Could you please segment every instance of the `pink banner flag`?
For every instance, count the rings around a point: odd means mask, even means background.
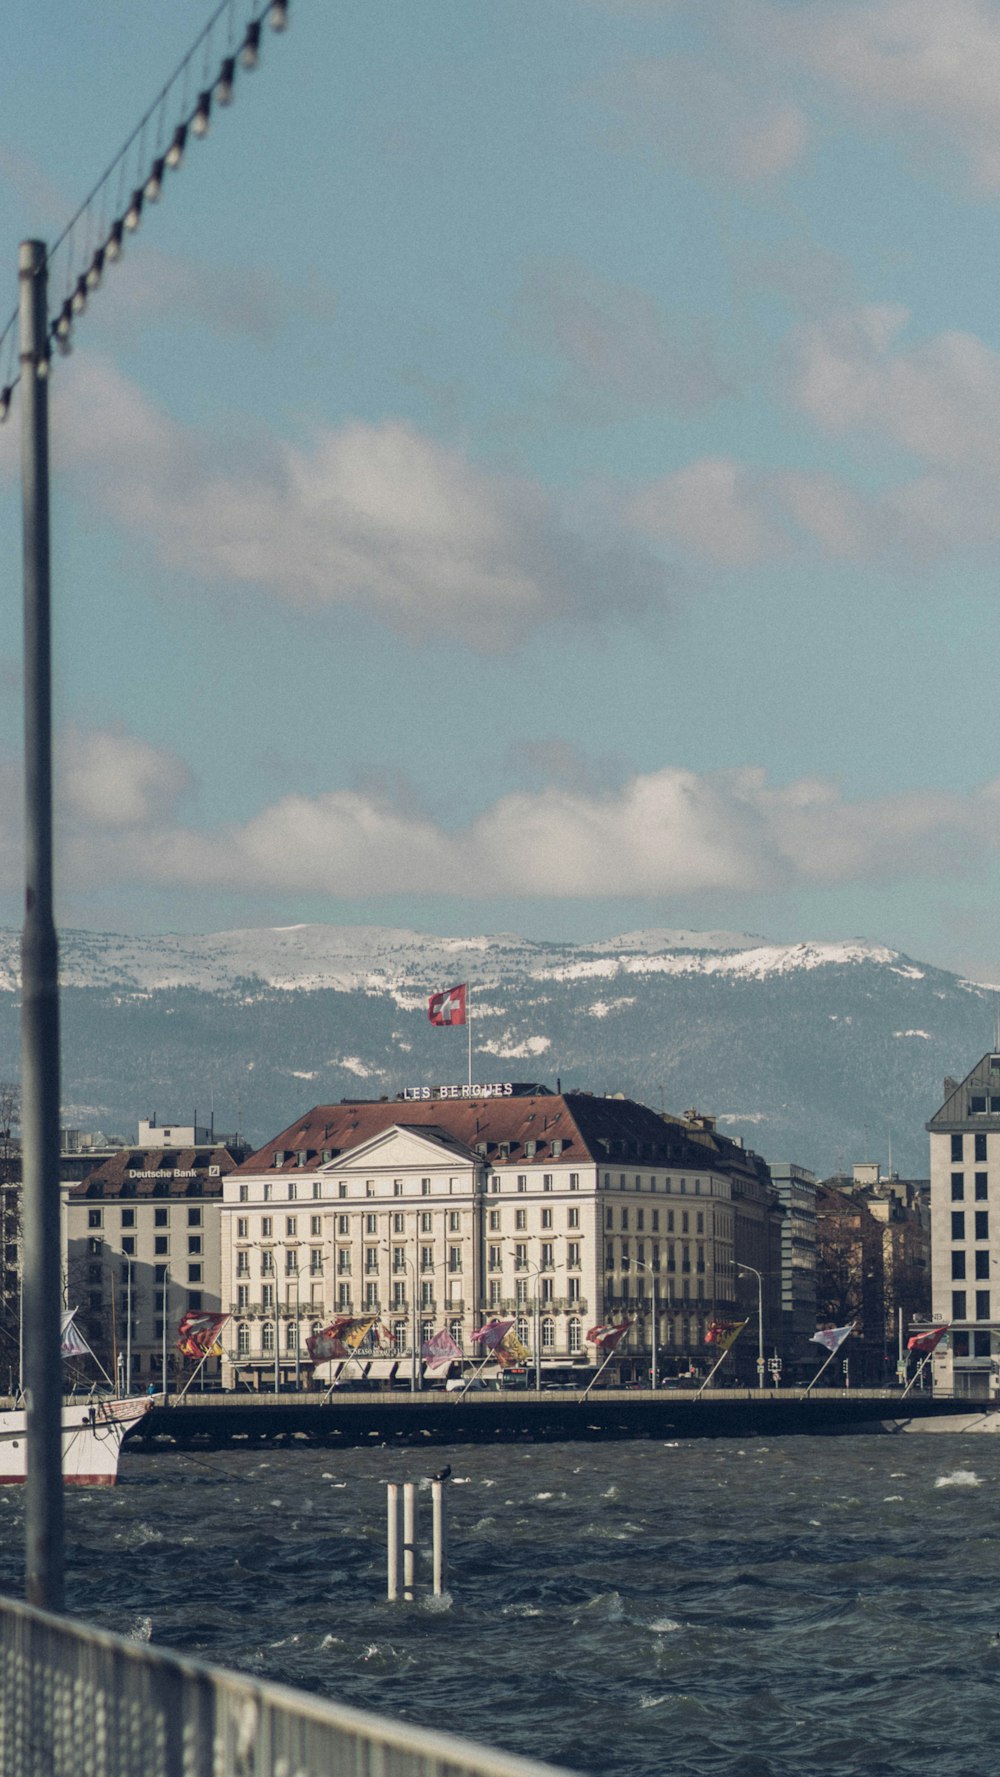
[[[447,1329],[442,1329],[423,1341],[421,1348],[421,1356],[429,1370],[446,1368],[451,1362],[463,1358],[461,1349]]]
[[[829,1327],[819,1328],[816,1333],[812,1335],[809,1342],[815,1342],[825,1347],[831,1353],[836,1352],[855,1328],[852,1324],[840,1327]]]
[[[633,1324],[628,1318],[619,1323],[608,1323],[597,1325],[586,1333],[586,1341],[595,1345],[605,1354],[613,1352],[619,1342]]]
[[[511,1320],[493,1319],[472,1334],[472,1338],[481,1344],[484,1350],[495,1351],[515,1323]]]

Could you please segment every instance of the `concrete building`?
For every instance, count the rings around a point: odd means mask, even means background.
[[[594,1324],[627,1316],[635,1322],[614,1363],[622,1381],[648,1376],[655,1326],[661,1375],[708,1362],[705,1334],[712,1319],[737,1314],[735,1226],[741,1200],[711,1144],[694,1139],[694,1131],[627,1099],[504,1084],[478,1096],[420,1088],[397,1099],[316,1107],[225,1177],[222,1204],[222,1304],[234,1312],[237,1367],[246,1378],[268,1388],[304,1381],[304,1339],[336,1313],[377,1313],[401,1355],[444,1326],[470,1356],[472,1331],[490,1314],[513,1318],[521,1342],[550,1361],[586,1355],[586,1332]]]
[[[245,1157],[246,1149],[231,1142],[192,1141],[210,1132],[190,1126],[168,1126],[178,1145],[166,1146],[167,1131],[147,1123],[134,1147],[120,1149],[90,1168],[83,1179],[64,1188],[63,1205],[67,1303],[77,1311],[79,1327],[109,1376],[133,1389],[179,1376],[185,1366],[177,1351],[177,1328],[185,1311],[220,1308],[220,1204],[224,1177]],[[206,1365],[206,1374],[218,1373],[218,1358]]]
[[[771,1162],[769,1168],[772,1183],[784,1213],[780,1229],[780,1307],[783,1343],[790,1380],[806,1380],[815,1372],[817,1347],[809,1343],[817,1329],[816,1296],[816,1177],[809,1169],[790,1162]]]
[[[934,1387],[970,1399],[987,1399],[994,1391],[994,1337],[998,1304],[992,1284],[993,1271],[1000,1261],[1000,1051],[987,1052],[961,1082],[946,1079],[944,1102],[927,1125],[930,1143],[932,1320],[951,1322],[952,1336],[934,1353]]]

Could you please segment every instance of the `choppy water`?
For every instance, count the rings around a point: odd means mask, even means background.
[[[68,1608],[126,1635],[606,1777],[702,1777],[994,1777],[1000,1721],[1000,1439],[933,1436],[536,1446],[325,1453],[303,1448],[207,1457],[125,1454],[120,1488],[67,1496]],[[451,1592],[445,1600],[390,1607],[385,1601],[385,1480],[416,1479],[450,1460]],[[0,1489],[0,1587],[20,1594],[23,1576],[20,1489]]]

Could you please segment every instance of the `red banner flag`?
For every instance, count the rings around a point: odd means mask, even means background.
[[[907,1339],[907,1350],[931,1354],[936,1348],[939,1342],[950,1329],[950,1322],[922,1330]]]
[[[375,1324],[377,1317],[372,1315],[359,1317],[345,1315],[336,1317],[329,1326],[317,1333],[309,1335],[306,1340],[307,1351],[313,1363],[319,1363],[334,1359],[347,1358],[355,1353]]]
[[[218,1343],[218,1335],[231,1316],[227,1314],[203,1313],[188,1310],[184,1315],[178,1327],[178,1349],[186,1356],[197,1359],[213,1355],[222,1355],[222,1348]]]
[[[632,1324],[631,1320],[626,1319],[619,1323],[607,1323],[596,1326],[587,1332],[586,1341],[599,1347],[602,1352],[606,1354],[613,1352],[619,1342],[629,1329]]]
[[[428,1016],[431,1023],[438,1026],[466,1025],[466,1006],[467,984],[461,984],[448,990],[431,995],[428,1004]]]

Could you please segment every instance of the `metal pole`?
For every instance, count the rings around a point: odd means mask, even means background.
[[[163,1278],[161,1336],[162,1343],[161,1360],[161,1387],[165,1402],[167,1398],[168,1388],[167,1359],[167,1333],[168,1311],[169,1275],[169,1266],[165,1264]]]
[[[444,1482],[435,1478],[432,1482],[432,1502],[433,1524],[432,1534],[433,1594],[438,1597],[442,1596],[447,1586],[447,1524],[444,1501]]]
[[[535,1391],[540,1393],[541,1385],[541,1356],[540,1333],[540,1273],[536,1271],[535,1276],[534,1315],[535,1375]]]
[[[648,1272],[651,1282],[652,1322],[651,1345],[651,1371],[650,1376],[651,1386],[654,1390],[657,1384],[658,1370],[658,1309],[656,1287],[656,1276],[650,1265],[643,1261],[635,1260],[637,1269],[642,1269]]]
[[[132,1380],[132,1260],[129,1254],[123,1254],[126,1260],[128,1268],[127,1275],[127,1317],[126,1340],[126,1395],[131,1394]]]
[[[763,1313],[763,1298],[762,1275],[759,1270],[747,1264],[739,1263],[737,1269],[754,1275],[757,1281],[758,1309],[758,1340],[757,1381],[759,1389],[763,1389],[766,1366],[764,1354]]]
[[[411,1603],[414,1599],[415,1569],[416,1485],[408,1482],[403,1485],[403,1580],[404,1600]]]
[[[274,1259],[274,1302],[275,1306],[274,1321],[275,1338],[274,1343],[274,1390],[276,1399],[280,1391],[280,1285],[275,1252]]]
[[[411,1276],[413,1297],[411,1311],[412,1338],[411,1343],[411,1393],[422,1390],[422,1363],[418,1349],[419,1341],[419,1324],[417,1302],[417,1274],[415,1261],[408,1260]]]
[[[60,1110],[58,950],[53,912],[51,648],[47,380],[48,361],[46,248],[40,241],[22,241],[19,255],[24,628],[24,699],[25,911],[22,933],[22,1108],[24,1255],[23,1264],[25,1381],[27,1390],[26,1595],[27,1603],[59,1613],[64,1607],[64,1534],[61,1426],[59,1120]]]
[[[295,1277],[296,1295],[296,1317],[295,1321],[296,1329],[295,1360],[295,1388],[297,1394],[300,1389],[300,1345],[301,1323],[301,1305],[298,1273]]]
[[[387,1598],[389,1602],[397,1602],[399,1594],[399,1486],[395,1483],[388,1483],[387,1488]]]

